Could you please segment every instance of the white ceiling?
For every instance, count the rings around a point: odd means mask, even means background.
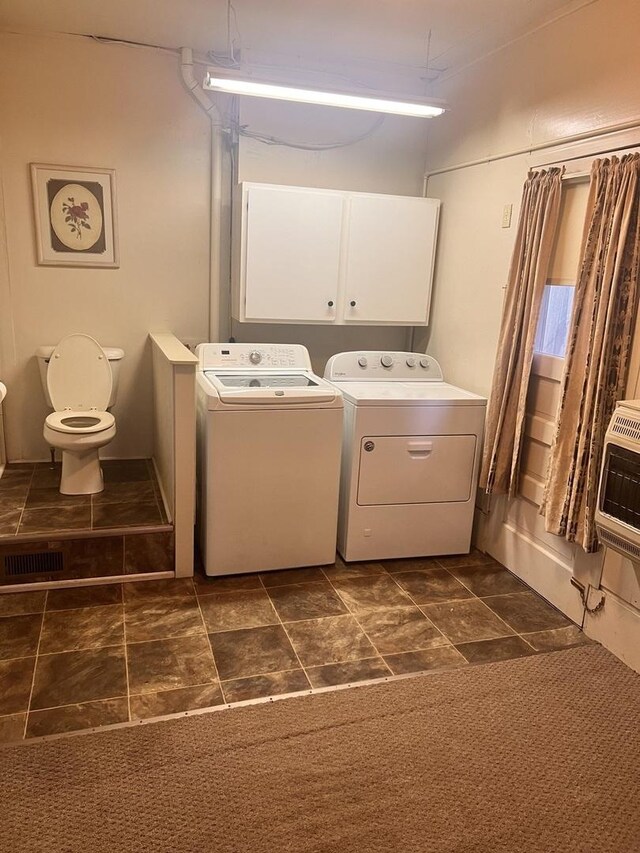
[[[428,32],[432,30],[428,67],[437,74],[465,65],[537,27],[598,0],[233,0],[237,25],[231,32],[245,62],[260,62],[310,68],[384,68],[409,76],[426,67]],[[210,50],[227,51],[227,0],[0,0],[0,29],[90,34],[172,47],[189,46],[204,54]]]

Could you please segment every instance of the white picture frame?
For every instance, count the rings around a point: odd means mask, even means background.
[[[115,176],[115,170],[86,167],[75,167],[30,163],[33,193],[37,260],[39,265],[119,268]]]

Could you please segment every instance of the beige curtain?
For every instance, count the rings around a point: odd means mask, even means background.
[[[521,448],[527,393],[540,305],[559,219],[562,171],[558,168],[530,174],[525,184],[514,250],[508,280],[488,411],[483,460],[480,482],[487,492],[516,494],[518,486]]]
[[[594,520],[604,435],[615,404],[624,394],[634,326],[640,253],[639,213],[640,193],[640,155],[636,155],[595,161],[593,165],[580,264],[557,418],[557,431],[551,451],[549,471],[541,510],[547,531],[579,543],[587,553],[598,549]]]

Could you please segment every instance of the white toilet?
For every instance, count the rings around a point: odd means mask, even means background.
[[[45,419],[44,438],[53,447],[62,451],[62,471],[60,489],[61,494],[93,494],[103,490],[103,476],[99,461],[99,448],[109,443],[116,435],[115,418],[108,410],[115,402],[119,365],[124,353],[120,348],[103,349],[96,340],[86,334],[71,334],[61,340],[56,347],[40,347],[37,352],[41,376],[47,402],[55,411]]]

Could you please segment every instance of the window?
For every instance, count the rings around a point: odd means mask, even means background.
[[[558,232],[552,254],[549,275],[544,288],[534,348],[534,355],[527,403],[525,432],[521,469],[520,496],[530,503],[540,506],[549,460],[549,449],[553,439],[568,337],[589,187],[589,183],[586,179],[566,182],[563,189]]]
[[[578,268],[589,186],[589,179],[581,179],[566,183],[562,193],[562,206],[560,210],[560,222],[551,260],[551,267],[542,297],[534,350],[537,353],[563,358],[566,350],[576,276]]]
[[[563,193],[558,232],[552,254],[549,277],[544,289],[534,349],[535,353],[564,358],[571,318],[575,280],[577,274],[589,186],[589,179],[579,179],[566,184],[563,188]]]
[[[574,285],[549,283],[545,285],[543,294],[538,325],[534,347],[535,352],[563,358],[565,354],[572,309],[574,292]]]

